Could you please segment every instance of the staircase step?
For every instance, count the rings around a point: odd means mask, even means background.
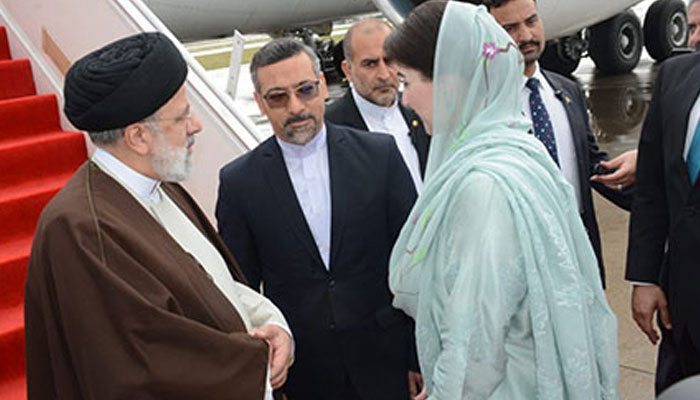
[[[9,188],[56,175],[72,174],[85,160],[87,156],[84,134],[80,132],[57,131],[37,136],[31,136],[24,140],[11,141],[0,144],[0,168],[3,172],[0,176],[0,187]]]
[[[53,179],[35,187],[31,187],[21,191],[14,190],[8,193],[4,191],[0,193],[0,221],[3,221],[4,227],[2,233],[3,240],[11,241],[20,240],[24,238],[33,236],[39,216],[45,205],[60,189],[64,185],[67,178],[61,177],[61,179]]]
[[[0,293],[0,310],[18,306],[23,303],[24,285],[26,275],[27,265],[31,248],[32,237],[27,237],[17,241],[0,243],[0,280],[2,282]]]
[[[0,399],[7,400],[27,400],[27,395],[25,377],[21,376],[13,379],[6,380],[0,377]]]
[[[25,377],[21,376],[13,379],[6,380],[0,377],[0,399],[7,400],[27,400],[27,395]]]
[[[0,315],[0,346],[4,345],[5,341],[11,338],[15,331],[19,330],[23,330],[24,324],[24,318],[23,314],[25,305],[21,304],[11,308],[3,309]]]
[[[0,365],[0,386],[4,386],[9,381],[13,381],[19,379],[23,380],[25,371],[25,358],[24,347],[25,343],[24,330],[23,305],[4,310],[0,314],[0,352],[3,356],[3,361]],[[3,400],[11,398],[3,396]]]
[[[32,74],[31,65],[28,59],[10,60],[0,61],[0,79],[2,83],[0,86],[0,100],[35,95],[36,90]]]
[[[0,145],[9,140],[24,139],[32,135],[34,135],[61,130],[59,118],[57,101],[55,95],[38,95],[36,96],[28,96],[14,99],[0,100]]]
[[[4,26],[0,26],[0,60],[6,60],[11,59],[8,40],[7,41],[7,36],[6,29]]]

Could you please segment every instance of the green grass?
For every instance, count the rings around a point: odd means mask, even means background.
[[[224,68],[230,66],[231,51],[226,51],[228,52],[207,55],[195,57],[204,68],[206,70],[210,70]],[[244,50],[242,60],[242,64],[250,63],[252,59],[253,55],[257,49],[255,48]]]
[[[195,57],[198,62],[202,65],[205,70],[211,70],[229,67],[231,55],[231,51],[227,51],[225,52]],[[259,49],[257,48],[244,49],[241,65],[250,63],[254,54]],[[335,36],[330,36],[330,38],[337,42],[342,39],[345,35],[333,35]],[[322,38],[325,39],[329,37]],[[260,40],[255,41],[259,42]]]

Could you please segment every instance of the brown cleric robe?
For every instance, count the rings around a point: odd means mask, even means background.
[[[212,399],[261,400],[264,394],[269,349],[266,343],[249,335],[239,314],[193,257],[186,253],[124,187],[88,160],[43,210],[36,232],[28,268],[25,304],[28,399],[168,399]],[[201,210],[180,185],[165,183],[161,186],[167,194],[219,250],[236,280],[245,280],[233,258]]]

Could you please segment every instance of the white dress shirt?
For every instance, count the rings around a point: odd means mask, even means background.
[[[697,126],[700,121],[700,96],[698,96],[690,112],[688,120],[687,132],[686,137],[684,151],[683,156],[684,160],[687,160],[688,153],[690,149],[691,144],[694,137]]]
[[[350,88],[354,100],[362,117],[370,132],[377,132],[389,134],[393,136],[404,161],[409,171],[415,186],[417,193],[420,193],[423,184],[420,172],[420,166],[417,152],[411,141],[409,128],[402,114],[397,101],[390,107],[385,107],[379,106],[367,100],[357,93],[352,84]]]
[[[223,258],[216,248],[180,209],[160,188],[160,181],[145,176],[134,170],[106,151],[98,147],[91,159],[105,172],[111,176],[125,188],[163,227],[178,244],[185,251],[198,261],[210,278],[238,312],[247,330],[267,324],[273,324],[282,328],[291,336],[291,332],[280,310],[265,297],[233,279]],[[272,389],[269,379],[269,363],[268,365],[264,400],[273,400]]]
[[[287,170],[298,200],[319,252],[326,268],[330,269],[331,215],[331,201],[328,152],[326,127],[323,125],[317,135],[305,145],[298,145],[286,142],[275,137],[280,147]]]
[[[573,135],[569,120],[563,104],[541,71],[537,64],[533,77],[538,79],[541,97],[544,103],[552,123],[557,149],[559,164],[562,174],[565,178],[574,188],[580,212],[583,212],[579,174],[576,152]],[[529,77],[524,77],[522,89],[523,111],[528,117],[532,118],[529,102],[531,90],[525,85]]]

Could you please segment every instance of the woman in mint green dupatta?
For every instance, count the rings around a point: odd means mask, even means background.
[[[521,114],[520,95],[524,67],[519,50],[483,7],[454,2],[429,2],[419,6],[384,44],[386,55],[397,63],[405,82],[404,103],[417,111],[433,134],[423,191],[401,233],[390,259],[390,287],[395,296],[394,305],[415,318],[419,360],[429,399],[440,400],[475,399],[570,399],[575,400],[618,399],[617,323],[603,293],[595,257],[579,215],[572,187],[567,183],[541,143],[528,133],[530,122]],[[433,66],[423,68],[419,58],[432,53],[422,42],[439,28]],[[435,9],[441,14],[435,23]],[[425,96],[420,91],[432,88]]]

